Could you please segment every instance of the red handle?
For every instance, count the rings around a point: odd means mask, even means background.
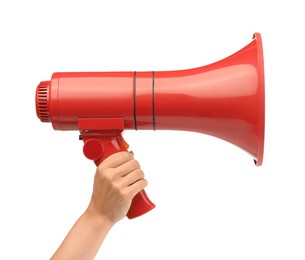
[[[84,142],[84,146],[83,151],[85,156],[89,159],[93,160],[97,166],[105,159],[111,155],[117,152],[123,151],[127,151],[129,146],[122,137],[120,133],[112,135],[96,135],[98,136],[83,135],[82,138]],[[146,194],[144,189],[138,193],[133,199],[127,215],[128,219],[132,219],[142,215],[156,207],[150,200]]]

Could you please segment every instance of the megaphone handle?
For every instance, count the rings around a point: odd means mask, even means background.
[[[87,136],[83,136],[84,146],[83,151],[85,156],[89,159],[93,160],[97,166],[105,159],[111,155],[118,152],[123,151],[128,151],[129,145],[125,141],[120,133],[115,135]],[[146,193],[144,189],[137,194],[136,194],[132,201],[131,205],[127,214],[127,218],[131,219],[135,218],[144,214],[155,208],[155,204],[151,202]]]

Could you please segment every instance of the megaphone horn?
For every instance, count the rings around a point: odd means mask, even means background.
[[[256,166],[261,165],[263,160],[264,140],[265,109],[264,72],[263,53],[261,35],[255,32],[252,42],[234,54],[218,62],[202,67],[186,70],[178,71],[154,72],[154,113],[155,117],[153,121],[155,129],[171,129],[200,132],[220,138],[236,145],[244,150],[254,157]],[[141,121],[137,117],[137,122]]]
[[[88,72],[54,73],[51,81],[41,82],[37,89],[36,96],[36,108],[38,117],[44,122],[51,121],[54,129],[61,130],[79,130],[79,121],[84,118],[99,119],[119,118],[122,122],[122,128],[127,129],[181,130],[199,132],[217,137],[236,145],[252,155],[257,165],[261,165],[263,160],[264,142],[265,103],[264,92],[264,67],[262,42],[260,33],[255,33],[252,42],[234,54],[224,59],[206,66],[186,70],[145,72]],[[113,127],[108,119],[99,130]]]
[[[122,139],[121,134],[124,129],[141,129],[194,131],[214,136],[227,141],[239,147],[247,152],[254,158],[256,165],[261,165],[263,160],[265,111],[263,50],[260,33],[255,33],[252,42],[236,53],[222,60],[206,66],[186,70],[145,72],[76,72],[54,73],[51,80],[41,82],[36,91],[36,109],[38,117],[44,122],[52,122],[53,129],[60,130],[79,130],[81,138],[84,142],[84,155],[98,165],[111,154],[129,149],[127,143]],[[127,216],[131,218],[141,215],[155,207],[150,201],[143,190],[135,198]]]

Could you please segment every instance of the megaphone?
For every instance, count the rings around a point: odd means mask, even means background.
[[[265,111],[264,69],[262,41],[260,33],[255,33],[251,42],[233,55],[212,64],[192,69],[171,71],[133,72],[76,72],[54,73],[50,81],[44,81],[39,84],[36,91],[36,110],[38,118],[43,122],[51,122],[54,130],[80,130],[80,137],[84,142],[83,152],[86,157],[94,161],[97,166],[111,154],[128,149],[128,145],[123,139],[121,134],[124,129],[146,130],[173,130],[192,131],[214,136],[227,141],[242,149],[252,156],[257,166],[263,163]],[[155,207],[143,190],[133,198],[127,217],[132,218],[142,215]]]

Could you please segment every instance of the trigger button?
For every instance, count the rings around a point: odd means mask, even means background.
[[[129,144],[126,142],[122,136],[120,136],[121,141],[123,145],[126,149],[126,151],[129,147]]]

